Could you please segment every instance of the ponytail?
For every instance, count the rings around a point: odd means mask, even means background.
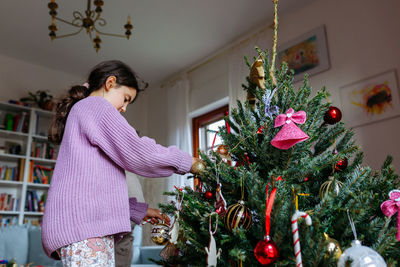
[[[68,95],[60,100],[57,104],[56,109],[56,113],[50,126],[48,133],[48,140],[58,145],[60,144],[62,139],[67,118],[72,107],[76,103],[80,100],[86,98],[91,92],[90,88],[82,85],[72,86],[68,93]]]

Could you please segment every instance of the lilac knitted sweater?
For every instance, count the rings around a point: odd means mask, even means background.
[[[154,140],[146,137],[140,138],[135,131],[118,111],[104,97],[90,96],[80,101],[73,106],[68,117],[46,203],[42,226],[42,244],[47,255],[57,258],[55,251],[63,246],[90,238],[131,232],[129,202],[126,181],[125,170],[147,177],[166,177],[174,173],[183,174],[189,172],[191,165],[191,156],[174,146],[166,147],[156,144]],[[147,205],[131,202],[131,209],[138,209],[138,214],[143,214],[143,209],[147,209]]]

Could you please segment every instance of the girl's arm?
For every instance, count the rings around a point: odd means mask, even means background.
[[[81,126],[84,133],[88,138],[92,144],[97,146],[120,167],[136,174],[147,177],[166,177],[172,175],[173,173],[184,174],[190,171],[192,163],[192,157],[187,153],[179,149],[175,146],[165,147],[158,144],[153,139],[146,137],[138,137],[136,131],[116,109],[106,100],[100,97],[92,97],[90,101],[86,101],[88,107],[79,106],[85,114],[81,120]]]

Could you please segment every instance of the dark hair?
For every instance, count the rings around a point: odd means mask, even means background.
[[[116,84],[134,88],[136,89],[138,95],[140,91],[144,90],[147,86],[147,83],[143,88],[139,88],[137,76],[131,68],[122,62],[117,60],[111,60],[102,62],[95,66],[91,71],[88,78],[88,87],[81,85],[73,86],[68,90],[68,95],[59,101],[56,106],[56,113],[49,129],[48,137],[50,141],[56,144],[60,144],[62,139],[67,118],[72,107],[76,103],[80,100],[89,96],[93,92],[99,90],[105,83],[108,77],[112,76],[116,76]]]

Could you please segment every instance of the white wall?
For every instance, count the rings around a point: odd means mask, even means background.
[[[323,24],[326,28],[331,68],[325,72],[311,76],[311,83],[314,93],[325,85],[330,92],[333,105],[340,107],[339,87],[357,81],[393,68],[400,72],[400,36],[399,32],[400,24],[400,1],[396,0],[379,1],[375,0],[317,0],[310,5],[291,13],[280,16],[278,44],[283,44]],[[232,48],[231,44],[217,56],[193,69],[188,71],[191,89],[190,94],[190,110],[193,111],[222,98],[228,95],[228,66],[227,59]],[[387,154],[393,155],[396,169],[400,172],[400,146],[397,137],[400,127],[400,116],[384,121],[355,128],[356,140],[365,153],[364,163],[376,168],[380,167]],[[257,45],[264,49],[271,49],[271,30],[265,30],[265,37],[257,37],[257,43],[250,43],[251,47]],[[155,129],[151,119],[156,119],[157,114],[153,113],[155,117],[149,117],[150,135]],[[238,46],[243,45],[243,41],[237,40]],[[269,26],[271,21],[264,24]],[[162,129],[162,124],[157,126]],[[347,114],[343,114],[345,120]],[[250,59],[252,55],[248,55]],[[156,101],[153,97],[152,101]]]
[[[0,101],[4,101],[6,102],[10,99],[17,100],[22,97],[28,96],[28,91],[35,92],[38,90],[49,90],[51,94],[55,97],[65,93],[69,86],[83,83],[87,73],[83,73],[81,77],[58,71],[16,59],[0,54]]]

